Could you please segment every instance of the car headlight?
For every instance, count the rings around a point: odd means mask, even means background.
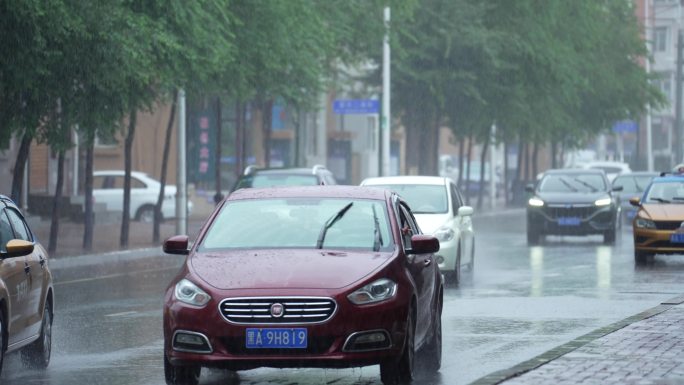
[[[455,235],[455,233],[453,229],[449,227],[443,226],[438,229],[433,235],[441,242],[445,242],[449,241],[453,239]]]
[[[652,229],[656,229],[656,227],[655,223],[651,220],[643,218],[637,218],[634,223],[636,227],[641,228]]]
[[[534,197],[532,198],[530,198],[528,202],[529,206],[537,207],[541,207],[544,205],[544,201],[538,198]]]
[[[594,202],[595,206],[605,206],[610,205],[612,201],[611,198],[601,198],[603,199],[599,199]]]
[[[359,305],[374,303],[387,300],[395,296],[397,291],[397,284],[391,280],[383,278],[373,282],[349,294],[347,298],[354,304]]]
[[[175,289],[175,297],[180,301],[191,305],[198,306],[202,306],[206,305],[209,301],[211,297],[207,293],[201,289],[196,285],[190,281],[186,279],[182,279],[176,284]]]

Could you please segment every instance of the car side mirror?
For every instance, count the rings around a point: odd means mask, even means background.
[[[616,192],[623,191],[623,186],[613,186],[612,191]]]
[[[470,206],[462,206],[458,208],[457,212],[458,216],[470,216],[472,215],[474,211],[472,207]]]
[[[6,252],[4,253],[4,257],[16,257],[28,255],[34,251],[34,243],[25,240],[13,239],[6,244]]]
[[[189,245],[189,237],[186,235],[177,235],[168,238],[164,241],[163,246],[163,251],[168,254],[185,255],[189,255],[188,243]]]
[[[525,187],[525,191],[530,193],[534,193],[535,188],[535,184],[533,183],[528,183]]]
[[[629,203],[633,206],[637,207],[641,206],[640,198],[638,197],[633,197],[629,199]]]
[[[411,243],[412,247],[411,252],[413,254],[423,254],[436,253],[440,248],[439,242],[436,237],[430,235],[420,234],[416,234],[411,237]]]

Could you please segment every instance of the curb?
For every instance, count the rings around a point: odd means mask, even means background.
[[[507,380],[524,374],[552,361],[585,345],[604,336],[614,332],[632,324],[652,317],[668,310],[677,305],[684,303],[684,295],[680,295],[663,302],[659,305],[640,313],[609,325],[595,330],[537,356],[529,360],[525,361],[510,368],[494,372],[474,381],[469,384],[474,385],[492,385],[499,384]]]

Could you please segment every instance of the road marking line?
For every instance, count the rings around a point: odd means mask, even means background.
[[[130,315],[136,314],[139,312],[135,311],[125,311],[127,312],[123,312],[108,314],[104,316],[108,317],[116,317]]]

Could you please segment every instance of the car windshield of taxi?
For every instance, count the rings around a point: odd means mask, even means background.
[[[635,259],[636,264],[644,263],[657,254],[684,254],[684,175],[672,175],[655,178],[652,183],[647,189],[641,199],[633,198],[629,202],[638,208],[633,224]]]

